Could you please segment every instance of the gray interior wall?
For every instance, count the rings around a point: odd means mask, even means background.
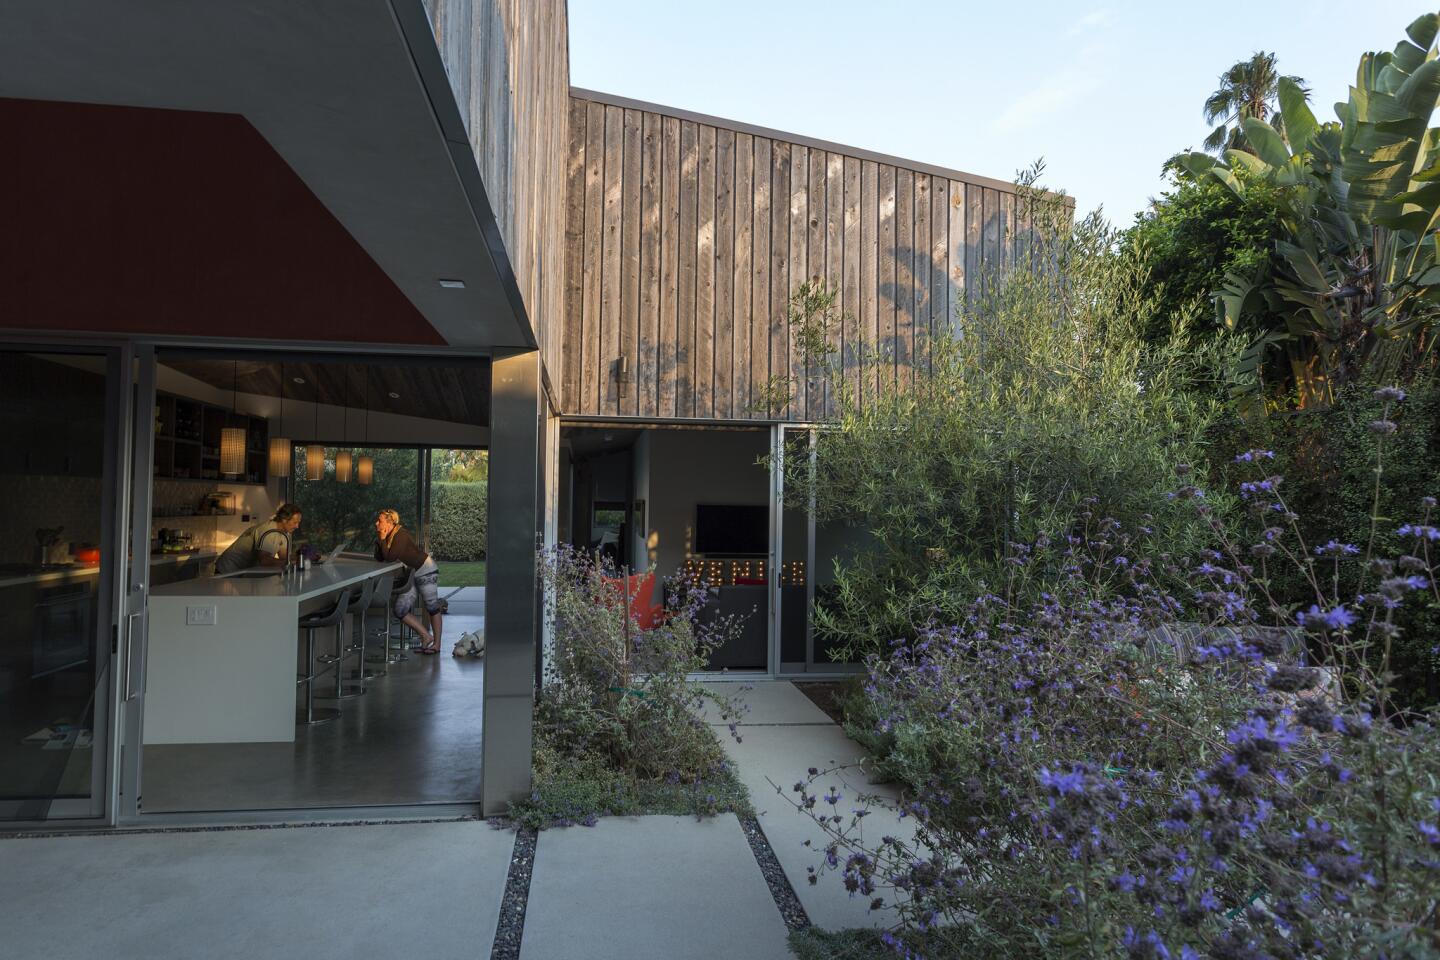
[[[650,439],[646,532],[649,544],[648,560],[661,577],[673,574],[692,551],[696,504],[702,503],[738,505],[766,505],[769,501],[769,473],[756,461],[768,452],[769,430],[655,430],[646,431]]]

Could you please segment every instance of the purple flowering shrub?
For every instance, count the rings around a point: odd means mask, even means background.
[[[1427,496],[1404,521],[1374,517],[1373,527],[1389,526],[1402,552],[1382,557],[1376,541],[1310,543],[1287,503],[1269,451],[1251,450],[1236,459],[1249,472],[1238,491],[1245,507],[1223,520],[1185,470],[1171,499],[1194,511],[1213,537],[1199,557],[1177,558],[1152,536],[1086,510],[1068,530],[1009,548],[1010,580],[1001,591],[976,598],[958,623],[936,624],[868,661],[867,693],[885,767],[906,789],[898,811],[874,797],[843,797],[819,770],[795,785],[791,798],[827,832],[826,859],[810,882],[839,882],[895,921],[883,938],[903,956],[1088,956],[1150,958],[1440,957],[1440,738],[1435,714],[1402,710],[1394,701],[1388,654],[1399,634],[1397,613],[1410,604],[1437,603],[1435,501]],[[1299,569],[1311,593],[1299,606],[1270,589],[1283,564]]]
[[[706,597],[703,584],[692,583],[677,592],[657,625],[643,630],[634,603],[626,603],[622,573],[606,560],[597,561],[572,547],[561,546],[543,555],[544,580],[553,618],[553,643],[545,658],[545,678],[535,709],[536,738],[549,753],[577,760],[599,759],[606,767],[644,781],[697,782],[723,763],[723,751],[708,727],[697,716],[702,703],[709,700],[723,717],[734,719],[742,708],[736,698],[719,695],[688,680],[688,675],[705,669],[710,652],[727,639],[735,624],[727,620],[704,624],[698,615]]]

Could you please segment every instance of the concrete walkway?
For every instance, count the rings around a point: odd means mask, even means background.
[[[737,694],[749,708],[739,726],[741,739],[738,743],[711,709],[705,715],[735,763],[741,781],[747,786],[766,837],[814,925],[828,929],[888,925],[894,921],[890,912],[869,910],[869,898],[848,894],[838,873],[825,874],[814,887],[809,884],[807,867],[820,867],[827,835],[811,819],[792,805],[794,783],[807,780],[810,766],[822,770],[840,765],[859,764],[865,757],[864,749],[846,737],[840,727],[788,680],[752,680],[753,689],[741,693],[728,681],[709,684],[716,692]],[[859,793],[882,796],[893,802],[899,798],[895,788],[870,783],[865,768],[853,767],[824,778],[815,787],[822,794],[833,785],[843,797],[835,809],[848,820]],[[908,836],[907,822],[877,811],[864,821],[865,836]]]
[[[16,960],[178,960],[203,957],[212,960],[424,957],[428,960],[488,958],[496,929],[514,835],[474,821],[276,828],[0,840],[0,922],[4,943],[0,953]]]
[[[202,956],[219,960],[423,957],[431,959],[488,957],[495,939],[516,836],[481,823],[461,821],[223,829],[0,840],[0,921],[6,958],[179,960]],[[780,960],[789,956],[785,923],[738,819],[729,814],[703,820],[687,817],[606,818],[594,827],[543,831],[536,842],[520,951],[521,960],[656,960],[739,957]],[[737,744],[716,716],[708,716],[750,790],[768,841],[814,925],[831,929],[889,923],[888,914],[870,912],[865,898],[851,898],[833,873],[810,887],[806,869],[822,860],[824,834],[785,799],[810,766],[824,768],[861,759],[861,749],[788,681],[763,681],[743,694],[750,707]],[[853,769],[823,779],[846,795],[838,810],[848,816],[857,791],[878,792]],[[875,815],[865,822],[878,832],[898,832],[892,817]]]
[[[789,957],[787,931],[736,816],[725,814],[709,819],[658,816],[602,819],[595,827],[543,831],[538,838],[520,960],[658,960],[744,957],[748,960],[784,960]]]

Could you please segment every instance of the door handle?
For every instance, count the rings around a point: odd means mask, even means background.
[[[127,621],[125,657],[123,675],[122,702],[128,702],[136,697],[137,693],[132,688],[133,664],[137,649],[140,645],[137,641],[137,624],[144,616],[144,611],[128,614]]]

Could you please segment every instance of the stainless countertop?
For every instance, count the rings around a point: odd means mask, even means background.
[[[77,565],[44,569],[37,569],[31,572],[14,572],[0,573],[0,588],[22,585],[73,580],[98,575],[100,567],[98,563],[87,565]],[[186,553],[159,553],[150,555],[149,561],[152,566],[174,564],[183,561],[213,559],[219,555],[213,550],[202,550]]]
[[[287,576],[277,573],[260,576],[250,575],[266,568],[256,568],[229,575],[183,581],[154,588],[149,594],[153,597],[220,598],[246,598],[301,601],[329,594],[389,571],[402,569],[402,565],[395,562],[387,563],[370,560],[338,559],[315,567],[299,575]]]

